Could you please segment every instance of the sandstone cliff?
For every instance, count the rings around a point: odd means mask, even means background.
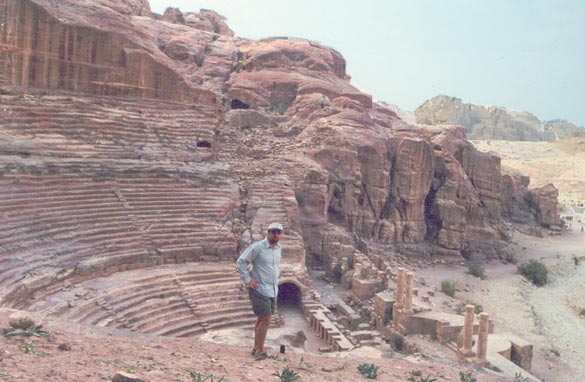
[[[585,135],[585,129],[571,122],[559,120],[545,122],[540,120],[534,115],[528,112],[516,111],[494,106],[487,107],[463,102],[457,98],[441,95],[427,101],[414,112],[418,123],[434,125],[451,124],[461,125],[465,127],[469,139],[480,140],[489,140],[552,141]]]
[[[450,261],[472,252],[498,255],[498,242],[507,238],[503,224],[516,210],[531,211],[546,225],[555,224],[555,192],[540,193],[527,204],[524,197],[508,197],[517,184],[502,174],[499,157],[475,150],[462,126],[413,126],[401,120],[390,107],[377,103],[350,83],[344,58],[335,50],[310,41],[288,38],[249,41],[236,38],[222,17],[211,11],[184,14],[173,8],[161,16],[152,14],[146,1],[96,2],[33,0],[0,0],[0,18],[6,21],[0,35],[0,186],[3,190],[0,253],[0,301],[9,305],[59,311],[67,308],[67,300],[49,308],[41,301],[65,285],[125,270],[187,262],[232,261],[244,245],[261,237],[269,221],[282,221],[286,228],[284,276],[305,288],[309,285],[304,264],[324,262],[330,267],[332,259],[357,253],[387,257],[394,251],[409,255],[426,255],[436,261]]]

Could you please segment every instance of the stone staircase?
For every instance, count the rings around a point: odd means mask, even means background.
[[[62,318],[86,324],[130,330],[147,334],[178,337],[188,337],[200,335],[208,331],[229,328],[252,328],[255,319],[245,290],[241,289],[241,282],[232,262],[224,263],[211,264],[189,264],[179,267],[175,265],[167,265],[147,270],[120,272],[110,276],[90,280],[65,288],[48,298],[33,305],[31,309],[44,313],[50,313]]]
[[[126,98],[82,97],[65,94],[59,95],[50,95],[27,96],[4,94],[0,96],[2,107],[2,132],[13,137],[12,143],[1,148],[6,151],[56,157],[106,159],[148,159],[152,160],[167,159],[198,161],[212,158],[215,150],[215,131],[218,126],[220,112],[217,106],[199,105],[195,106],[161,102],[154,103],[150,100]]]
[[[234,261],[242,244],[261,238],[270,221],[281,221],[285,227],[283,268],[308,284],[304,268],[304,248],[291,178],[292,163],[282,171],[273,167],[259,178],[254,167],[241,151],[247,141],[219,142],[217,138],[221,114],[220,105],[189,105],[143,99],[79,95],[63,92],[21,94],[6,86],[0,94],[0,138],[0,215],[0,304],[17,308],[38,310],[87,324],[128,329],[155,335],[190,336],[218,328],[248,326],[253,319],[245,293],[241,296],[237,275],[221,284],[199,285],[180,271],[148,281],[109,291],[109,285],[121,275],[136,270],[148,271],[173,264],[198,264],[207,266],[219,261]],[[274,136],[253,149],[267,160],[284,152],[286,144]],[[69,292],[73,286],[95,284],[105,276],[108,294],[89,287],[80,298]],[[235,217],[242,217],[249,235],[243,239],[231,224]],[[213,161],[225,151],[231,159],[226,163]],[[245,208],[239,208],[242,194],[246,200]],[[204,275],[196,272],[199,279],[204,281]]]
[[[50,292],[51,285],[69,278],[86,278],[93,274],[153,266],[159,264],[234,259],[237,240],[225,225],[237,207],[238,191],[234,184],[226,183],[211,184],[191,174],[190,178],[183,178],[163,172],[140,171],[135,169],[124,178],[112,173],[99,179],[63,166],[54,174],[42,173],[38,174],[26,173],[4,174],[0,179],[0,189],[4,195],[0,203],[0,212],[4,218],[0,235],[0,288],[5,290],[3,302],[23,309],[30,301],[20,301],[23,296],[45,289]]]

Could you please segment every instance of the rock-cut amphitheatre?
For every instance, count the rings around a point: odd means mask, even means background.
[[[348,351],[397,332],[427,334],[445,344],[444,350],[484,365],[480,349],[472,350],[472,335],[486,336],[491,329],[486,317],[437,318],[424,302],[408,263],[453,264],[475,256],[504,257],[511,232],[536,226],[560,228],[556,191],[552,185],[530,190],[524,176],[505,172],[497,155],[480,152],[467,140],[463,126],[413,126],[351,84],[344,58],[335,50],[307,40],[282,38],[253,41],[237,38],[221,16],[207,9],[192,14],[169,8],[163,16],[152,13],[146,0],[61,0],[0,0],[0,306],[82,325],[163,337],[197,337],[223,329],[250,328],[254,319],[233,262],[248,243],[260,239],[269,223],[277,220],[285,226],[280,302],[290,302],[303,312],[330,351]],[[332,310],[323,304],[310,274],[312,270],[339,276],[349,298]],[[520,340],[501,346],[514,367],[524,367],[530,348]]]

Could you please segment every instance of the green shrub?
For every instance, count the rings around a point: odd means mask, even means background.
[[[271,375],[277,376],[282,382],[291,382],[295,380],[300,379],[300,375],[291,369],[287,366],[286,365],[281,372],[277,371]]]
[[[545,265],[532,259],[529,263],[522,265],[518,267],[518,272],[528,279],[535,285],[540,286],[547,284],[547,275],[548,271]]]
[[[338,283],[340,282],[343,275],[343,272],[342,263],[338,261],[331,271],[331,276],[334,281]]]
[[[391,345],[394,350],[399,352],[403,350],[404,346],[404,338],[401,334],[397,333],[392,333],[390,337],[390,341]]]
[[[517,260],[514,254],[512,253],[506,253],[505,258],[504,258],[506,262],[513,264],[516,264],[517,262]]]
[[[28,341],[22,341],[20,346],[19,344],[18,346],[18,350],[26,354],[34,355],[37,354],[37,353],[32,342]]]
[[[475,259],[470,259],[467,263],[466,265],[468,270],[468,273],[475,277],[482,279],[482,280],[486,278],[486,275],[485,270],[479,261]]]
[[[408,379],[407,380],[411,382],[432,382],[437,381],[437,379],[433,377],[431,377],[428,373],[427,377],[423,377],[421,371],[419,370],[412,370]]]
[[[290,38],[286,36],[271,36],[269,37],[263,38],[258,41],[261,42],[271,42],[277,40],[287,40]]]
[[[578,315],[585,316],[585,308],[581,308],[579,313],[580,314]]]
[[[14,321],[14,320],[9,322],[9,326],[14,329],[28,330],[32,328],[36,327],[36,325],[34,321],[28,318],[21,318],[19,319]]]
[[[465,301],[467,302],[462,302],[458,304],[455,310],[458,315],[464,315],[465,311],[465,306],[468,305],[474,305],[474,312],[475,314],[479,314],[484,311],[482,305],[471,302]]]
[[[460,380],[462,382],[476,382],[477,380],[477,378],[471,373],[465,373],[461,371],[459,372]]]
[[[41,325],[37,325],[35,322],[30,319],[26,318],[21,318],[20,320],[8,322],[12,329],[4,335],[8,337],[15,336],[27,336],[25,337],[35,336],[39,337],[43,336],[45,337],[50,336],[50,333],[44,330]]]
[[[447,280],[443,280],[441,283],[441,291],[445,294],[451,297],[454,297],[456,290],[456,284],[453,282]]]
[[[199,372],[196,372],[192,370],[190,370],[190,375],[194,382],[208,382],[206,381],[212,382],[221,382],[224,380],[224,376],[218,377],[211,374],[207,375]],[[218,378],[220,379],[215,379]]]
[[[369,379],[376,379],[379,374],[378,373],[378,366],[374,364],[360,364],[357,368],[361,375]]]
[[[409,378],[407,380],[411,382],[415,382],[419,379],[416,377],[420,377],[422,376],[422,372],[419,370],[412,370],[411,369]]]
[[[301,357],[298,367],[300,369],[309,371],[314,367],[304,362],[304,357]]]

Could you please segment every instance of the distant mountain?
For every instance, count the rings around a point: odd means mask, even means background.
[[[417,123],[431,125],[461,125],[466,128],[468,139],[475,140],[484,140],[488,139],[522,141],[552,141],[579,136],[585,136],[585,128],[574,123],[563,120],[543,121],[531,113],[492,106],[477,105],[469,103],[465,103],[460,99],[444,95],[440,95],[427,101],[414,112]]]

